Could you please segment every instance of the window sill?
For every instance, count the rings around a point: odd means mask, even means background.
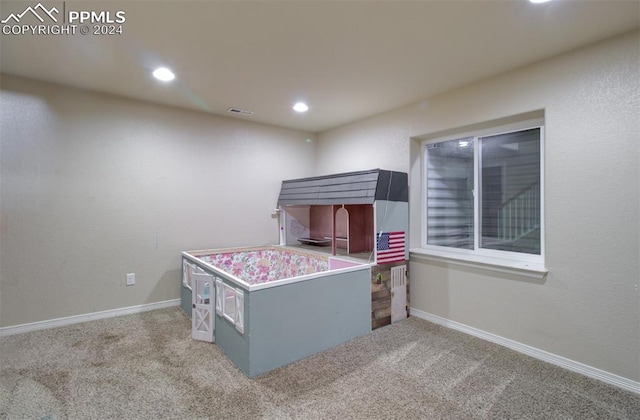
[[[500,258],[472,255],[457,255],[450,253],[440,251],[421,248],[410,249],[410,258],[419,261],[437,261],[450,263],[469,267],[478,268],[530,278],[537,279],[542,279],[548,272],[544,265],[530,262],[518,262]]]

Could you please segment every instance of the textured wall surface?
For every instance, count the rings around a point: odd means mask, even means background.
[[[200,113],[153,105],[2,75],[0,103],[1,150],[0,327],[173,299],[180,297],[180,252],[184,250],[278,243],[277,219],[272,217],[282,179],[314,175],[315,142],[305,143],[311,134]],[[136,273],[137,285],[125,287],[125,273]]]
[[[545,149],[546,193],[546,265],[550,274],[542,281],[536,282],[498,272],[411,259],[411,301],[412,307],[553,353],[636,381],[640,380],[640,45],[640,34],[636,32],[443,94],[431,99],[320,134],[318,169],[320,173],[378,167],[410,172],[410,238],[412,247],[421,247],[421,210],[420,146],[411,137],[440,133],[536,110],[544,110],[546,127]]]

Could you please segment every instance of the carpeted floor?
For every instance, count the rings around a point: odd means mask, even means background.
[[[640,396],[610,386],[528,357],[491,343],[414,318],[386,327],[342,345],[251,380],[246,378],[215,345],[191,340],[189,320],[178,307],[0,338],[0,419],[241,419],[257,418],[278,419],[356,418],[366,419],[640,419]]]

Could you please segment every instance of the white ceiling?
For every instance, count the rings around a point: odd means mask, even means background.
[[[125,11],[124,35],[0,35],[1,72],[223,115],[230,106],[253,111],[253,116],[235,116],[243,119],[316,132],[339,126],[371,115],[428,98],[433,95],[640,27],[640,1],[605,1],[557,0],[537,6],[525,0],[413,1],[191,1],[67,2],[46,1],[45,6],[58,5],[60,10]],[[1,19],[37,4],[37,0],[16,2],[2,1],[0,8]],[[173,69],[178,79],[164,85],[151,78],[150,71],[161,64]],[[311,108],[306,114],[297,114],[290,109],[297,100],[305,100]]]

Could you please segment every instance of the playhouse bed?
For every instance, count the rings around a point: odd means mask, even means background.
[[[207,302],[215,303],[213,322],[214,341],[223,351],[249,378],[311,355],[371,331],[371,312],[370,265],[358,262],[277,246],[183,252],[183,283],[181,299],[182,309],[192,317],[194,277],[209,276],[212,287],[207,292]]]

